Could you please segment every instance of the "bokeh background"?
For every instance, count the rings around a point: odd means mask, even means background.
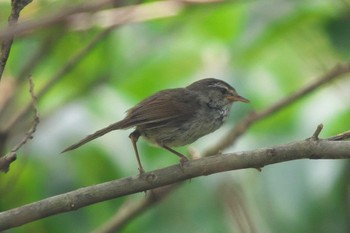
[[[272,0],[268,1],[230,1],[210,4],[146,1],[138,2],[136,7],[128,8],[129,1],[119,1],[115,6],[95,14],[74,15],[64,22],[26,33],[15,40],[0,87],[0,125],[3,129],[23,107],[31,101],[26,77],[31,74],[37,93],[51,83],[38,99],[40,122],[33,139],[22,148],[7,174],[0,174],[0,211],[6,210],[82,187],[137,174],[137,165],[132,146],[128,137],[130,130],[113,132],[72,152],[60,154],[61,150],[91,133],[123,118],[126,110],[147,96],[161,89],[185,86],[201,78],[213,77],[222,79],[233,85],[241,95],[251,100],[250,104],[237,103],[224,127],[190,145],[190,149],[199,153],[213,146],[238,122],[251,112],[263,110],[315,80],[336,65],[350,61],[350,2],[345,0],[327,1],[323,0],[301,1]],[[121,232],[196,232],[200,233],[253,232],[271,233],[278,232],[350,232],[350,161],[315,161],[301,160],[267,166],[260,172],[254,169],[228,172],[194,179],[183,184],[162,201],[128,223]],[[320,137],[327,137],[350,129],[350,75],[330,83],[273,115],[254,124],[227,152],[256,149],[309,138],[320,123],[325,125]],[[54,216],[6,231],[14,232],[89,232],[99,227],[118,211],[125,202],[135,202],[146,197],[141,193],[91,206],[76,211]],[[84,1],[54,1],[43,0],[31,2],[22,12],[21,21],[43,18]],[[178,163],[178,158],[161,149],[153,147],[141,139],[139,148],[144,167],[148,171]],[[34,114],[30,113],[21,119],[10,131],[4,154],[17,143],[32,124]],[[2,28],[6,27],[11,1],[0,0],[0,22]],[[86,50],[87,44],[104,32],[96,45]],[[81,51],[86,52],[76,63],[72,62]],[[112,30],[107,29],[112,23],[121,22]],[[10,103],[5,109],[5,102],[13,95]],[[73,63],[72,68],[64,70],[69,62]],[[186,154],[189,147],[178,149]]]

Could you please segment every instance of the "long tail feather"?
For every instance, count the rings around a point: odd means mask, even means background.
[[[85,144],[90,141],[102,136],[111,131],[119,129],[125,128],[125,122],[123,121],[119,121],[104,128],[93,133],[94,134],[89,135],[80,141],[70,146],[62,151],[61,153],[64,153],[68,151],[73,150]]]

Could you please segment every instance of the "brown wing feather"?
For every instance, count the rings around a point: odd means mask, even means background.
[[[196,112],[195,105],[191,104],[197,100],[197,96],[191,92],[183,88],[176,89],[172,89],[161,91],[151,96],[144,100],[134,107],[128,111],[128,115],[125,119],[125,127],[142,126],[152,128],[160,127],[164,125],[170,126],[171,125],[176,125],[180,122],[193,116]]]
[[[178,126],[180,123],[194,115],[196,111],[195,106],[199,106],[198,104],[194,105],[190,104],[197,100],[196,95],[185,89],[180,90],[178,89],[171,89],[167,90],[161,91],[144,100],[128,111],[128,114],[125,119],[110,125],[100,130],[99,130],[67,148],[63,151],[61,153],[78,148],[86,143],[103,135],[113,130],[129,128],[129,127],[140,126],[147,128],[154,128],[161,127],[165,125],[170,126]],[[184,99],[190,100],[190,102]]]

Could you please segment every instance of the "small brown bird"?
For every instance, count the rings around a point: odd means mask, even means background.
[[[184,155],[172,149],[172,147],[184,146],[194,142],[199,138],[208,134],[218,129],[224,122],[228,116],[233,102],[238,101],[249,103],[249,100],[237,94],[234,88],[225,82],[214,78],[210,78],[197,81],[184,88],[167,89],[158,92],[145,99],[132,108],[127,111],[127,116],[122,120],[97,131],[78,142],[65,149],[62,153],[75,149],[94,139],[95,139],[113,130],[124,129],[135,127],[135,129],[129,136],[131,140],[135,151],[140,173],[144,172],[140,159],[136,144],[140,136],[142,136],[151,142],[171,152],[180,157],[181,164],[188,160]]]

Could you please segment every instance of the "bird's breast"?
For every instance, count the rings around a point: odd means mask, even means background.
[[[220,128],[229,115],[230,110],[230,106],[223,106],[225,107],[217,108],[201,109],[191,118],[178,124],[176,127],[171,124],[169,126],[165,125],[162,127],[148,129],[146,128],[140,129],[142,136],[153,143],[157,144],[161,144],[169,146],[182,146],[187,145],[208,134]]]

